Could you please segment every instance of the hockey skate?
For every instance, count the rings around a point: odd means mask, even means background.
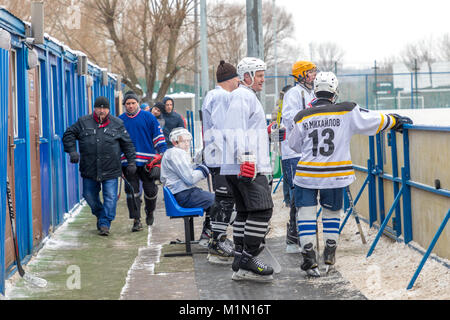
[[[298,243],[298,239],[297,232],[295,224],[293,226],[292,224],[288,222],[287,224],[286,245],[286,253],[298,253],[301,251]]]
[[[271,266],[267,265],[256,257],[251,255],[244,251],[243,251],[239,261],[239,270],[233,274],[232,279],[235,280],[247,280],[259,282],[269,282],[273,280],[273,269]]]
[[[325,271],[327,274],[332,270],[335,263],[335,259],[336,245],[336,241],[328,239],[326,242],[326,245],[323,254],[325,266]]]
[[[216,239],[211,239],[208,246],[208,252],[207,261],[213,264],[233,264],[234,253],[233,249],[230,245],[225,236],[220,237],[222,238]]]
[[[301,265],[301,269],[307,273],[307,275],[314,277],[319,277],[321,276],[316,258],[316,254],[312,243],[308,243],[308,244],[304,246],[304,252],[302,252],[303,259],[303,263]]]

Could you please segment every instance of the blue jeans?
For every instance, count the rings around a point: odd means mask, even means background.
[[[174,196],[180,206],[184,208],[198,208],[200,207],[206,210],[210,208],[213,204],[215,199],[215,194],[210,192],[205,191],[197,187],[187,189],[177,193]]]
[[[100,182],[87,178],[83,178],[83,196],[91,208],[92,214],[96,216],[98,220],[97,227],[99,228],[103,226],[110,228],[111,222],[115,219],[116,211],[118,188],[118,179],[116,178]],[[99,194],[102,189],[103,191],[103,204],[101,203]]]
[[[294,196],[293,189],[294,188],[293,181],[296,171],[296,169],[298,162],[300,158],[298,158],[300,157],[282,160],[283,183],[283,185],[287,186],[288,197],[289,197],[290,201],[286,204],[289,205],[292,200],[293,196]],[[287,197],[287,193],[285,196],[285,201]],[[283,189],[285,191],[284,186]]]

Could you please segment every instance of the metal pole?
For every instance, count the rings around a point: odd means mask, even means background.
[[[246,9],[247,31],[247,56],[251,57],[255,57],[264,60],[264,47],[262,21],[262,0],[246,0]],[[265,93],[265,85],[262,90],[259,96],[260,96],[261,104],[266,112]]]
[[[198,65],[198,45],[196,44],[194,50],[194,60],[195,58],[194,67],[194,86],[195,98],[194,105],[195,111],[200,109],[200,77]],[[195,20],[195,30],[194,32],[195,42],[199,41],[198,40],[198,0],[195,0],[195,6],[194,10]]]
[[[201,94],[203,100],[209,88],[208,62],[207,39],[207,29],[206,4],[206,0],[200,0],[200,31],[201,37],[200,41],[201,53]]]
[[[277,64],[277,20],[276,9],[275,0],[273,0],[273,26],[274,46],[274,74],[275,78],[274,89],[274,101],[276,105],[278,100],[277,98],[279,93],[278,91]]]

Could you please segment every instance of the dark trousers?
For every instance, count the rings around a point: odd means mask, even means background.
[[[141,181],[142,183],[142,188],[144,192],[144,198],[145,210],[146,214],[150,214],[155,210],[157,198],[158,188],[155,183],[155,179],[150,178],[148,173],[145,170],[143,166],[138,166],[135,174],[129,175],[126,171],[126,167],[123,167],[123,171],[125,178],[130,184],[125,183],[125,191],[127,195],[127,206],[129,211],[129,215],[130,219],[140,219],[141,215],[140,210],[142,202],[141,197]]]
[[[225,176],[220,174],[220,168],[209,168],[212,178],[213,190],[215,194],[215,200],[210,212],[211,223],[211,227],[213,238],[216,239],[222,234],[226,234],[228,226],[233,212],[234,204],[234,200],[233,195],[231,189],[228,184]]]
[[[236,175],[230,175],[226,176],[227,181],[232,191],[236,203],[237,215],[233,225],[233,239],[237,249],[240,247],[251,255],[257,255],[259,248],[267,233],[270,219],[272,215],[273,208],[273,204],[270,187],[266,176],[258,174],[252,182],[247,182],[240,180]]]

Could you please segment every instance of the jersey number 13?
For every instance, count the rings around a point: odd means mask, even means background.
[[[321,136],[325,138],[323,141],[324,145],[323,147],[318,148],[319,140],[319,136],[318,129],[315,130],[311,132],[308,136],[308,137],[312,138],[313,142],[313,156],[317,156],[318,150],[321,155],[326,156],[330,156],[334,151],[335,147],[333,141],[335,135],[333,130],[331,128],[327,128],[323,130],[322,129]]]

